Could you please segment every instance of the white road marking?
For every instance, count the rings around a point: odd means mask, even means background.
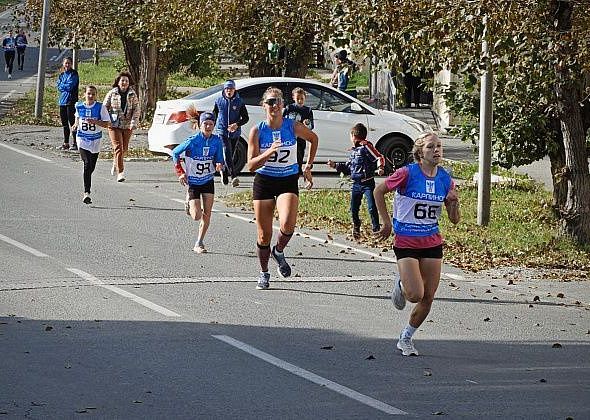
[[[12,90],[9,92],[1,98],[0,97],[0,101],[4,101],[8,99],[17,92],[16,90]]]
[[[111,285],[105,284],[95,277],[90,274],[75,268],[65,268],[69,271],[89,282],[97,286],[102,287],[119,295],[129,299],[139,304],[168,317],[180,317],[182,316],[170,310],[122,289]]]
[[[37,250],[10,238],[0,234],[0,240],[1,240],[14,246],[31,254],[35,256],[45,258],[49,256]]]
[[[364,254],[375,258],[397,264],[397,259],[381,255],[377,253],[345,244],[311,235],[295,230],[294,233],[304,238],[308,238],[320,243],[324,243],[328,242],[329,245],[339,248],[353,251],[360,254]],[[254,222],[255,219],[218,210],[214,207],[211,211],[250,223]],[[442,272],[441,275],[456,280],[464,280],[463,276],[452,273]],[[184,200],[171,198],[170,200],[184,204]],[[273,229],[279,232],[280,227],[273,224]]]
[[[307,380],[329,389],[354,400],[388,414],[397,415],[406,415],[408,413],[375,399],[313,373],[290,363],[282,360],[251,346],[226,335],[213,335],[213,337],[256,357],[266,362]]]
[[[30,157],[46,162],[53,162],[49,159],[45,158],[23,151],[11,146],[5,145],[7,144],[0,143],[0,146],[26,156]]]

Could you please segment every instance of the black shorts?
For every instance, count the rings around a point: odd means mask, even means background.
[[[257,173],[254,178],[253,185],[253,200],[275,199],[280,195],[284,193],[293,193],[297,195],[299,194],[298,180],[299,176],[298,174],[284,177],[278,177],[268,176]]]
[[[201,200],[201,194],[206,193],[214,194],[214,180],[213,180],[201,185],[189,185],[188,192],[189,196],[189,200]]]
[[[410,258],[419,259],[426,258],[443,259],[443,244],[437,246],[429,248],[403,248],[393,247],[397,260],[405,258]]]

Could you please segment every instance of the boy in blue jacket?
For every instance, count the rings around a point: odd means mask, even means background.
[[[384,175],[384,166],[385,162],[384,158],[374,146],[372,143],[366,140],[367,134],[367,128],[363,123],[358,123],[352,127],[350,134],[350,139],[353,147],[350,152],[349,160],[346,162],[335,162],[328,160],[327,165],[335,169],[339,173],[350,176],[353,182],[351,189],[351,199],[350,208],[353,224],[353,228],[352,233],[355,240],[360,239],[360,234],[361,220],[359,216],[359,212],[363,195],[366,197],[368,210],[371,218],[372,228],[373,233],[377,233],[380,229],[378,210],[375,204],[373,193],[375,186],[375,171],[380,175]]]

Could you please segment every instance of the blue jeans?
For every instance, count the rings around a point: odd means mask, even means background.
[[[359,212],[363,195],[366,197],[367,207],[371,218],[372,228],[373,232],[377,232],[380,228],[378,211],[374,201],[373,191],[375,187],[375,182],[372,180],[362,184],[357,182],[353,183],[351,190],[351,198],[350,207],[353,223],[356,227],[361,225],[361,220],[359,216]]]

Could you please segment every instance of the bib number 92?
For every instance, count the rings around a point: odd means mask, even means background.
[[[278,150],[278,152],[275,152],[269,157],[268,162],[288,163],[288,159],[290,154],[290,150],[289,149],[285,149],[283,150]]]
[[[438,205],[416,204],[414,208],[414,217],[417,219],[436,219],[437,212],[440,206]]]

